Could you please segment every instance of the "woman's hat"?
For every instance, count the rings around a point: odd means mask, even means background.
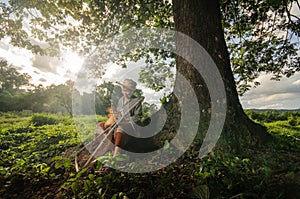
[[[128,89],[132,91],[136,90],[136,87],[137,83],[131,79],[125,79],[123,82],[122,86],[123,86]]]

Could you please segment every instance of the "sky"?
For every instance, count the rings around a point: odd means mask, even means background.
[[[240,97],[240,101],[245,109],[257,108],[262,109],[300,109],[300,73],[297,73],[289,78],[283,78],[279,81],[270,80],[271,76],[269,75],[261,75],[257,80],[262,84],[257,87],[250,90],[244,96]]]
[[[11,64],[17,67],[21,73],[27,73],[32,77],[31,82],[36,85],[41,84],[48,86],[52,84],[61,84],[70,79],[75,81],[77,73],[81,68],[84,61],[84,58],[78,56],[70,50],[61,53],[61,58],[53,58],[37,55],[33,55],[30,51],[11,46],[9,43],[9,38],[5,37],[0,42],[0,57],[4,58]],[[247,109],[251,108],[264,109],[296,109],[300,108],[300,73],[297,73],[289,78],[283,78],[279,81],[270,80],[270,75],[262,75],[257,79],[261,84],[257,88],[253,88],[245,94],[240,99],[243,108]],[[132,63],[130,68],[126,69],[122,69],[118,66],[113,64],[109,66],[107,72],[104,76],[104,80],[115,82],[116,81],[122,81],[126,76],[130,75],[134,80],[138,80],[138,74],[140,63]],[[168,93],[171,89],[167,88],[154,95],[150,90],[140,85],[146,96],[146,101],[157,103],[164,93]],[[299,13],[293,13],[299,16]]]
[[[9,61],[8,62],[19,68],[22,73],[27,72],[32,78],[32,83],[36,84],[42,84],[46,86],[53,84],[61,84],[65,82],[69,79],[76,81],[76,74],[81,69],[84,59],[78,56],[74,53],[70,51],[63,52],[61,59],[40,56],[31,54],[29,51],[8,45],[8,39],[4,39],[0,41],[0,55]],[[279,81],[270,80],[270,75],[262,75],[257,79],[261,84],[257,88],[253,88],[240,98],[243,108],[247,109],[251,108],[264,109],[296,109],[300,108],[300,73],[297,73],[289,78],[283,78]],[[128,76],[137,81],[141,63],[131,63],[127,69],[122,69],[121,67],[114,64],[108,66],[108,72],[103,76],[103,80],[115,82],[116,81],[122,81]],[[165,91],[167,93],[171,90],[167,88],[159,93],[151,94],[151,90],[144,87],[143,85],[139,84],[138,88],[142,88],[146,96],[146,101],[150,103],[160,102],[159,101]]]
[[[66,51],[61,53],[61,58],[57,58],[37,55],[32,54],[30,51],[13,46],[9,44],[9,38],[5,38],[0,41],[0,57],[5,59],[11,64],[17,67],[21,73],[28,73],[32,77],[31,82],[36,85],[41,84],[45,86],[48,86],[52,84],[60,84],[65,83],[69,79],[73,79],[76,77],[76,73],[79,71],[84,60],[71,51]]]

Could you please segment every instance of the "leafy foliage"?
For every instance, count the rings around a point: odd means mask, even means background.
[[[298,111],[283,111],[281,112],[273,110],[271,112],[270,110],[264,111],[259,111],[247,110],[246,112],[250,117],[252,119],[257,122],[258,122],[267,127],[269,133],[273,135],[276,139],[277,145],[286,149],[295,148],[299,149],[300,147],[299,143],[300,137],[300,112]]]
[[[3,196],[17,197],[14,193],[23,193],[25,188],[16,185],[28,184],[32,190],[41,189],[34,185],[52,184],[54,180],[61,179],[60,183],[63,196],[73,198],[89,198],[93,197],[112,198],[124,197],[143,198],[158,198],[215,197],[220,198],[224,196],[228,198],[247,197],[262,197],[269,198],[282,195],[288,197],[288,185],[293,185],[292,191],[299,193],[299,184],[297,180],[299,169],[298,145],[298,140],[294,139],[293,144],[287,144],[286,137],[280,135],[276,142],[259,150],[255,150],[250,146],[245,147],[243,157],[227,151],[221,152],[217,151],[200,160],[196,158],[192,151],[188,151],[184,156],[173,164],[156,172],[145,174],[124,174],[113,170],[101,175],[96,168],[86,169],[76,174],[72,169],[71,161],[67,158],[60,156],[62,150],[78,142],[74,131],[74,126],[61,124],[37,126],[29,125],[27,121],[20,127],[4,124],[1,133],[1,143],[6,151],[1,150],[1,184],[5,185],[1,192]],[[1,25],[0,38],[6,36],[10,37],[11,44],[28,49],[35,53],[46,55],[57,56],[62,48],[70,47],[86,55],[90,53],[92,48],[107,38],[119,32],[144,25],[150,27],[173,27],[172,8],[170,1],[137,1],[133,0],[115,1],[43,1],[9,1],[9,5],[1,2]],[[292,43],[290,38],[285,40],[279,37],[272,31],[272,27],[296,33],[300,24],[290,18],[286,22],[285,13],[290,17],[287,7],[292,1],[263,0],[265,1],[220,1],[225,18],[223,24],[231,50],[233,69],[242,88],[241,93],[247,90],[249,81],[253,81],[260,72],[274,72],[276,79],[284,74],[288,76],[299,70],[299,59],[295,54],[296,45]],[[49,90],[41,87],[32,91],[31,96],[39,96],[40,101],[31,107],[44,107],[45,102],[43,96],[48,96],[45,91],[55,91],[56,86]],[[264,26],[264,22],[270,22],[269,10],[279,14],[279,25],[276,20],[271,26]],[[128,55],[130,61],[150,54],[147,50]],[[49,44],[42,47],[32,43],[31,38],[38,42]],[[153,79],[158,82],[158,89],[162,87],[161,79]],[[23,24],[30,28],[30,33],[24,30]],[[119,61],[128,61],[125,54]],[[6,92],[5,99],[13,98]],[[164,57],[173,56],[159,52]],[[233,132],[238,135],[243,132]],[[265,57],[259,53],[266,53]],[[167,67],[161,63],[160,67]],[[147,188],[150,183],[152,189]],[[154,84],[150,81],[150,86]]]
[[[11,44],[29,49],[33,52],[44,55],[59,56],[59,51],[69,47],[83,55],[89,55],[94,47],[109,37],[132,28],[147,27],[174,28],[172,3],[168,1],[159,1],[155,0],[145,1],[130,0],[118,1],[69,1],[43,2],[43,6],[37,1],[29,1],[22,0],[1,4],[2,11],[0,16],[2,20],[0,38],[7,36],[11,38]],[[231,58],[232,69],[237,82],[239,93],[243,94],[253,86],[259,85],[256,79],[262,72],[273,73],[273,79],[279,80],[283,75],[289,77],[299,70],[300,61],[298,56],[300,21],[294,10],[299,11],[299,1],[295,0],[282,1],[278,0],[246,1],[233,1],[221,0],[220,5],[223,15],[223,27]],[[174,58],[174,55],[154,49],[141,49],[123,56],[118,62],[122,65],[131,60],[135,61],[142,58],[146,58],[147,66],[141,74],[141,79],[149,86],[159,90],[163,86],[161,82],[169,73],[164,73],[165,68],[170,68],[174,64],[167,64],[161,57]],[[31,42],[31,37],[41,43],[48,43],[48,48]],[[158,66],[162,75],[146,75],[154,74]],[[25,30],[23,24],[31,28],[30,35]],[[102,70],[102,68],[96,66],[96,70]],[[156,59],[152,59],[153,54]],[[26,19],[30,22],[25,23]]]
[[[299,118],[300,114],[299,111],[283,111],[281,112],[277,110],[256,111],[254,111],[256,110],[245,110],[245,113],[253,120],[260,122],[267,122],[267,123],[271,122],[289,120],[293,120],[298,121],[294,118]],[[297,125],[297,121],[296,124],[294,125]]]
[[[26,73],[22,74],[19,73],[16,67],[13,66],[8,64],[7,61],[2,58],[0,58],[0,94],[1,94],[5,91],[11,94],[13,94],[21,90],[21,86],[24,86],[29,85],[29,81],[31,77],[27,74]]]
[[[1,198],[12,198],[17,197],[18,193],[23,192],[23,196],[28,190],[30,195],[32,190],[45,184],[51,184],[58,180],[63,178],[62,174],[68,165],[65,162],[63,171],[60,167],[54,165],[59,164],[59,161],[53,162],[52,158],[59,155],[68,148],[77,144],[79,141],[76,137],[76,133],[74,125],[69,125],[72,123],[69,118],[65,117],[60,118],[52,116],[58,123],[54,125],[45,125],[36,127],[30,124],[31,118],[27,116],[25,117],[20,116],[19,113],[7,113],[1,114],[0,149],[0,180],[1,184],[0,193]],[[50,117],[45,115],[44,118]],[[26,184],[31,186],[23,186]],[[72,167],[70,164],[68,168]]]
[[[121,89],[119,86],[115,86],[112,82],[103,82],[102,84],[97,86],[96,88],[95,95],[95,102],[96,114],[104,115],[108,114],[106,112],[107,108],[112,106],[115,101],[116,101],[122,96]]]
[[[0,181],[3,186],[0,189],[0,196],[5,198],[28,197],[34,197],[69,198],[192,198],[277,198],[287,198],[298,195],[300,188],[300,182],[297,181],[300,170],[299,163],[299,141],[288,138],[291,136],[299,138],[299,129],[288,125],[288,121],[278,121],[266,124],[270,132],[278,138],[272,143],[268,143],[273,147],[264,146],[259,150],[249,147],[243,149],[243,155],[237,155],[233,153],[219,150],[222,146],[218,145],[215,151],[202,159],[197,158],[197,153],[188,151],[179,159],[167,167],[154,172],[138,174],[118,172],[112,169],[105,172],[99,172],[99,167],[88,168],[75,173],[73,161],[74,153],[79,148],[75,146],[81,142],[76,137],[75,126],[70,118],[54,116],[59,123],[54,125],[33,126],[29,124],[31,117],[23,116],[19,113],[1,113],[0,154]],[[120,160],[112,160],[110,156],[105,158],[111,161],[122,161]],[[294,133],[287,128],[295,128]],[[103,163],[99,162],[99,166]]]
[[[34,114],[31,118],[30,123],[31,123],[35,126],[39,126],[48,125],[57,124],[59,122],[56,118],[52,116],[48,116],[41,114]]]
[[[224,14],[223,26],[225,31],[225,36],[228,46],[231,58],[232,67],[239,89],[240,95],[249,90],[253,85],[250,83],[254,81],[254,86],[260,85],[255,79],[263,72],[274,74],[272,79],[278,80],[283,76],[289,77],[299,70],[300,60],[298,53],[299,43],[297,39],[299,36],[299,30],[300,24],[299,15],[296,16],[295,10],[299,11],[300,7],[298,1],[292,0],[285,1],[275,0],[265,0],[261,1],[223,1],[221,7]]]
[[[112,106],[112,101],[118,100],[121,95],[121,91],[120,87],[116,86],[111,82],[104,82],[99,85],[97,85],[93,94],[86,93],[80,94],[79,91],[74,88],[74,82],[70,80],[66,81],[64,84],[56,85],[51,85],[46,87],[42,85],[36,85],[38,86],[31,85],[25,89],[22,89],[22,86],[28,85],[29,77],[26,73],[20,74],[15,67],[8,65],[6,61],[2,60],[2,65],[0,69],[0,100],[1,104],[0,111],[19,111],[28,110],[34,112],[66,113],[72,116],[72,97],[76,94],[83,102],[79,108],[82,113],[88,113],[92,112],[91,107],[86,107],[91,104],[84,103],[85,100],[93,98],[95,94],[95,108],[96,114],[105,115],[107,108]],[[137,91],[137,95],[142,95],[142,91]]]

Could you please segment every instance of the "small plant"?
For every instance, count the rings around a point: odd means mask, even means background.
[[[45,115],[41,114],[34,114],[31,118],[30,123],[31,123],[35,126],[39,126],[48,125],[57,124],[59,121],[55,118],[52,116]]]
[[[0,175],[0,198],[14,198],[21,197],[30,198],[35,194],[40,198],[48,197],[59,198],[186,198],[291,198],[285,190],[292,190],[291,193],[298,193],[300,189],[298,185],[299,159],[300,119],[298,113],[287,113],[288,119],[271,122],[262,122],[274,139],[269,145],[264,145],[258,150],[245,146],[242,154],[238,154],[217,148],[212,153],[201,159],[195,157],[194,151],[188,151],[179,159],[168,166],[158,170],[146,173],[125,173],[112,168],[102,173],[101,166],[106,165],[116,168],[126,167],[137,171],[141,168],[149,167],[149,171],[161,165],[154,164],[158,159],[161,163],[166,158],[159,153],[146,163],[141,161],[133,165],[125,154],[113,157],[109,154],[100,157],[94,166],[82,169],[76,174],[73,160],[73,156],[82,140],[76,137],[77,130],[72,119],[63,117],[59,115],[35,114],[30,117],[17,113],[0,113]],[[83,126],[87,134],[94,130],[93,117],[83,116],[84,122],[89,122],[91,128]],[[162,149],[173,153],[171,143],[165,142]],[[297,122],[297,126],[292,126],[289,122],[294,117]],[[56,124],[58,125],[46,125],[42,127],[35,127],[39,125]],[[26,191],[21,185],[26,183]],[[51,192],[55,189],[59,192]]]
[[[297,126],[299,124],[296,118],[295,117],[291,117],[291,119],[290,117],[288,121],[289,125],[293,126]]]

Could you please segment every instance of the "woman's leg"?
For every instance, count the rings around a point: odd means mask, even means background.
[[[124,137],[122,132],[116,132],[115,135],[115,146],[113,154],[113,156],[114,158],[117,154],[118,156],[120,146],[122,146],[122,137]]]

